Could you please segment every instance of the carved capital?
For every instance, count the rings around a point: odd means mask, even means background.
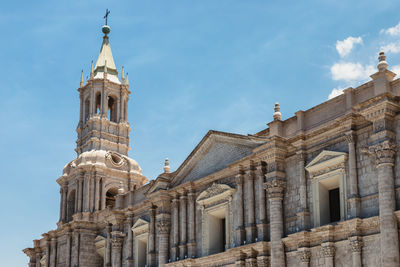
[[[269,198],[283,198],[283,194],[286,187],[286,183],[284,180],[280,179],[271,179],[265,183],[265,188],[267,191],[269,195]]]
[[[302,249],[304,250],[300,250],[298,251],[298,255],[299,257],[301,262],[304,263],[310,263],[311,255],[311,253],[309,249]]]
[[[359,238],[357,237],[353,237],[355,238],[350,239],[350,244],[352,252],[361,252],[362,250],[363,245],[363,241]]]
[[[325,257],[334,257],[335,255],[335,249],[334,245],[329,243],[330,244],[322,244],[322,253],[324,256]]]
[[[352,132],[347,133],[345,135],[345,139],[348,144],[354,144],[356,140],[356,135]]]
[[[394,163],[396,151],[396,146],[393,142],[386,140],[384,142],[374,145],[370,146],[368,150],[369,153],[375,157],[377,168],[381,165],[386,165],[388,164],[393,165]]]
[[[157,221],[157,226],[158,234],[168,234],[170,230],[170,221],[166,220],[159,220],[161,221]]]
[[[237,185],[242,185],[243,183],[243,174],[241,173],[237,174],[235,177],[235,181]]]

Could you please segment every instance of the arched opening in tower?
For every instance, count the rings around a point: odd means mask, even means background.
[[[114,98],[110,96],[108,98],[108,118],[110,121],[117,122],[116,109],[116,102]]]
[[[96,114],[100,114],[101,110],[101,93],[97,93],[96,95],[95,104],[95,112]]]
[[[106,207],[114,208],[115,206],[115,197],[118,193],[118,188],[110,188],[106,193]]]
[[[75,212],[75,204],[76,190],[72,190],[69,194],[68,196],[67,205],[67,222],[71,221],[72,220],[72,216]]]
[[[89,111],[90,107],[90,101],[88,96],[85,101],[84,111],[84,115],[85,119],[86,122],[89,117],[90,109]]]

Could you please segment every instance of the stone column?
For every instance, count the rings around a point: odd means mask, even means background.
[[[353,267],[362,267],[362,256],[361,258],[362,249],[363,245],[362,238],[358,236],[354,236],[349,238],[351,250],[352,252],[352,257]]]
[[[35,267],[41,267],[41,265],[40,261],[42,257],[42,253],[40,252],[40,248],[37,248],[37,251],[35,247],[36,257],[36,263]]]
[[[109,225],[106,226],[106,231],[107,235],[105,251],[104,260],[104,266],[107,267],[111,267],[111,247],[111,226]]]
[[[309,267],[310,265],[311,256],[311,252],[309,248],[300,248],[298,249],[298,253],[300,260],[300,266],[303,267]]]
[[[255,230],[255,209],[254,198],[255,200],[254,191],[254,170],[252,166],[248,171],[247,169],[245,178],[246,192],[245,196],[247,204],[246,209],[246,216],[247,218],[245,227],[246,235],[246,239],[247,243],[252,243],[254,242]]]
[[[195,192],[191,191],[188,194],[188,233],[189,238],[188,247],[188,257],[192,258],[196,257],[196,235],[195,228],[196,230],[195,224],[196,226],[195,215]]]
[[[79,259],[80,241],[80,234],[78,229],[75,229],[73,233],[74,243],[74,248],[73,263],[73,267],[75,267],[79,266]]]
[[[386,140],[386,141],[370,147],[370,152],[373,152],[376,159],[377,172],[378,176],[379,209],[380,229],[381,259],[381,266],[399,266],[399,242],[397,220],[394,214],[395,208],[395,202],[394,179],[393,171],[396,149],[395,144]]]
[[[179,196],[175,195],[172,200],[172,217],[173,215],[172,222],[173,222],[172,227],[173,248],[171,249],[172,253],[171,257],[172,261],[176,261],[178,256],[179,236]]]
[[[236,175],[236,183],[237,187],[236,196],[236,211],[235,209],[236,214],[235,219],[236,217],[235,239],[235,243],[237,247],[243,244],[244,230],[244,218],[243,213],[244,215],[243,204],[243,174],[241,171],[240,173]]]
[[[334,267],[335,248],[334,243],[332,242],[324,242],[326,243],[322,243],[322,253],[325,259],[325,265],[323,266],[330,267]]]
[[[112,237],[112,241],[111,239],[112,247],[112,251],[111,255],[112,263],[112,267],[121,267],[122,265],[122,252],[123,234],[119,231],[114,231],[111,233]]]
[[[128,234],[127,235],[126,246],[126,250],[125,267],[132,267],[134,266],[133,249],[133,233],[131,227],[132,229],[133,223],[133,213],[131,212],[129,212],[127,216],[128,216],[127,220],[126,221],[126,226]]]
[[[166,218],[163,218],[157,221],[157,234],[159,247],[158,256],[158,266],[161,267],[168,263],[169,257],[168,258],[169,244],[169,243],[170,221]],[[163,216],[161,217],[167,217],[166,214],[162,214]]]
[[[95,211],[95,174],[96,176],[95,172],[92,172],[92,175],[90,177],[90,195],[90,210],[91,212]]]
[[[355,133],[351,132],[346,135],[346,139],[348,143],[349,156],[348,160],[349,168],[349,187],[350,195],[348,199],[350,206],[349,214],[351,218],[360,217],[360,199],[358,187],[357,168],[356,157],[356,153],[355,142],[356,138]]]
[[[257,241],[266,241],[267,237],[266,228],[266,209],[265,196],[264,183],[265,177],[263,168],[262,164],[257,167],[256,174],[257,182],[258,198],[258,202],[257,223]]]
[[[45,250],[46,260],[45,267],[50,267],[50,257],[51,259],[50,250],[50,242],[48,234],[44,234],[46,235],[43,235],[46,240],[46,245]]]
[[[84,178],[84,188],[83,192],[84,196],[83,195],[84,207],[84,212],[89,212],[90,210],[90,182],[91,172],[86,172]]]
[[[284,190],[286,186],[286,183],[283,179],[274,178],[267,180],[266,186],[268,193],[269,197],[270,209],[269,213],[270,215],[270,228],[271,250],[271,265],[278,267],[285,267],[285,256],[284,247],[283,243],[281,239],[283,236],[283,212],[282,205]]]
[[[51,240],[51,247],[50,252],[51,250],[50,257],[50,267],[56,267],[56,263],[57,247],[57,240],[54,236]]]
[[[66,233],[66,253],[65,257],[66,261],[66,267],[71,267],[71,260],[72,256],[71,252],[72,246],[71,247],[72,243],[71,237],[72,238],[71,230],[69,228]]]
[[[67,194],[68,186],[65,184],[63,184],[60,189],[61,200],[60,203],[60,221],[65,222],[66,218],[67,202]]]
[[[100,204],[100,200],[101,198],[100,193],[101,183],[100,185],[101,181],[101,177],[97,176],[95,178],[95,209],[96,211],[101,209]]]
[[[310,228],[310,215],[307,203],[307,181],[306,177],[305,168],[306,155],[303,151],[299,151],[297,155],[298,155],[299,187],[300,203],[299,208],[297,214],[297,227],[302,231],[306,230]]]
[[[180,246],[179,244],[180,259],[184,259],[187,254],[186,248],[187,236],[187,197],[184,192],[180,197]]]
[[[77,178],[78,186],[77,207],[78,212],[82,212],[82,208],[83,186],[83,173],[80,173],[78,179]]]
[[[147,264],[149,267],[153,267],[156,265],[156,261],[155,257],[156,255],[155,242],[155,208],[156,207],[152,206],[149,211],[150,218],[149,227],[148,246],[148,253]]]

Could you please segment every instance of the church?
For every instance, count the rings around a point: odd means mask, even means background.
[[[172,171],[166,158],[163,174],[150,181],[142,173],[142,169],[136,161],[128,156],[130,127],[127,112],[130,93],[128,74],[118,72],[112,56],[109,37],[110,27],[106,25],[102,29],[104,36],[96,64],[91,67],[90,75],[85,82],[82,73],[79,90],[80,108],[76,147],[77,157],[65,165],[62,175],[56,180],[60,187],[60,216],[56,229],[43,233],[41,238],[33,241],[33,247],[22,250],[29,258],[29,267],[117,267],[250,266],[267,267],[300,266],[304,267],[325,266],[399,266],[400,174],[400,154],[397,148],[400,138],[400,79],[394,79],[396,74],[389,70],[384,52],[379,54],[376,72],[369,81],[355,88],[347,88],[343,94],[304,111],[300,110],[292,117],[282,121],[280,106],[276,102],[271,122],[266,129],[256,133],[245,135],[210,130],[176,171]]]

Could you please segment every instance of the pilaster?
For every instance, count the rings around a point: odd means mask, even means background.
[[[250,167],[245,173],[245,186],[246,190],[245,197],[245,202],[247,205],[245,211],[246,209],[246,217],[245,219],[246,223],[245,227],[246,235],[246,242],[249,243],[253,243],[254,241],[256,228],[255,227],[255,206],[254,199],[255,201],[254,190],[254,184],[255,174],[254,169],[251,165]]]
[[[360,199],[358,187],[357,167],[356,156],[356,137],[355,132],[351,131],[345,135],[348,146],[349,156],[348,160],[349,170],[349,187],[350,195],[348,199],[350,206],[349,214],[351,218],[360,217]]]
[[[334,267],[334,262],[335,252],[336,250],[333,242],[326,242],[321,244],[322,254],[324,256],[325,260],[325,265],[323,266],[330,267]]]

